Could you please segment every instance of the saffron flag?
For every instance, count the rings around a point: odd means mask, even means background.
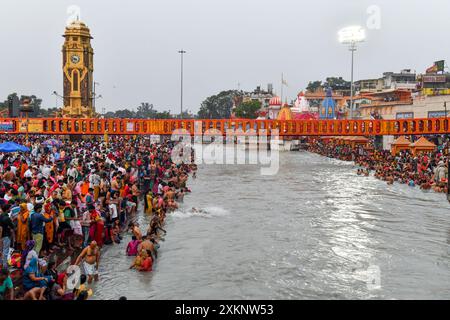
[[[438,71],[438,67],[435,63],[433,66],[427,69],[426,70],[427,75],[429,73],[436,73]]]

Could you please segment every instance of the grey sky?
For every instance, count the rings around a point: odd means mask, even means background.
[[[409,68],[422,72],[436,60],[450,59],[450,43],[447,39],[450,28],[450,2],[443,0],[322,0],[146,0],[38,0],[2,0],[0,6],[0,41],[1,45],[0,76],[0,100],[5,99],[8,93],[35,94],[44,99],[44,107],[55,107],[55,97],[50,94],[55,90],[62,93],[61,49],[65,24],[68,18],[67,9],[71,4],[81,7],[81,18],[90,28],[93,36],[95,80],[101,84],[97,91],[105,97],[97,102],[98,111],[102,107],[112,110],[128,107],[135,108],[143,101],[153,103],[158,109],[179,112],[180,64],[179,49],[185,48],[185,84],[184,107],[196,112],[204,98],[222,90],[235,89],[240,81],[242,89],[249,90],[272,83],[276,91],[280,91],[280,78],[282,71],[289,85],[285,90],[291,99],[312,80],[338,75],[350,79],[350,53],[337,40],[337,32],[341,27],[358,24],[364,27],[369,16],[366,11],[370,5],[377,5],[381,10],[381,29],[367,31],[367,41],[359,46],[356,58],[355,79],[379,77],[382,72]]]

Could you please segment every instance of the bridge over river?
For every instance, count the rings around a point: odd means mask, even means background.
[[[240,119],[157,119],[100,119],[96,118],[86,119],[60,118],[32,118],[28,119],[14,118],[0,118],[1,127],[0,131],[15,134],[25,133],[59,135],[102,135],[106,133],[113,135],[171,135],[176,129],[178,133],[194,136],[215,135],[277,135],[285,137],[312,136],[365,136],[388,135],[419,135],[444,134],[448,132],[448,119],[444,118],[426,119],[378,120],[262,120]]]

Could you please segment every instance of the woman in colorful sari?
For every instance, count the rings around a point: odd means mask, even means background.
[[[158,192],[158,187],[160,180],[159,178],[155,178],[155,179],[152,189],[153,194],[157,194]]]
[[[89,187],[90,185],[87,175],[83,183],[80,185],[81,189],[81,193],[83,200],[88,193],[89,191]]]
[[[23,185],[19,187],[17,191],[18,191],[18,198],[24,200],[26,199],[25,194],[25,189]]]
[[[47,202],[44,207],[44,214],[43,214],[46,219],[52,218],[54,219],[50,222],[45,223],[45,231],[44,244],[43,248],[46,252],[51,253],[52,253],[52,247],[54,243],[55,227],[55,219],[56,217],[55,212],[52,206],[51,202]]]
[[[152,193],[149,189],[145,198],[145,212],[146,214],[150,214],[152,213],[153,205],[153,200]]]
[[[154,196],[156,197],[153,197],[153,200],[152,213],[156,213],[156,212],[158,208],[158,197]]]
[[[16,240],[18,247],[20,250],[24,250],[26,247],[26,243],[31,237],[30,238],[29,225],[29,218],[30,214],[27,205],[27,203],[23,203],[21,204],[20,205],[20,211],[18,215],[17,223],[17,231]]]
[[[21,262],[21,266],[24,270],[28,265],[29,261],[28,257],[30,253],[30,258],[34,256],[38,257],[37,256],[37,254],[34,249],[35,245],[36,244],[34,240],[27,240],[25,244],[25,248],[22,253]]]
[[[21,165],[20,168],[20,178],[23,179],[24,177],[25,172],[27,171],[28,167],[26,160],[23,160]]]
[[[104,241],[103,240],[104,223],[99,212],[94,208],[96,207],[91,207],[89,211],[90,212],[90,216],[91,224],[89,232],[89,236],[91,239],[96,241],[98,246],[102,247]]]

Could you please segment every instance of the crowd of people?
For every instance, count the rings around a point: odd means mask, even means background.
[[[364,149],[361,145],[357,146],[352,146],[348,144],[339,144],[335,141],[317,141],[309,144],[309,151],[332,158],[348,161],[354,161],[360,168],[356,170],[358,175],[368,175],[372,171],[375,177],[389,184],[396,182],[408,185],[412,187],[417,186],[424,190],[432,190],[439,192],[447,193],[448,165],[448,155],[441,150],[447,150],[446,144],[432,152],[422,152],[414,156],[410,150],[402,150],[398,154],[394,155],[388,150],[377,149],[372,147]]]
[[[106,245],[116,245],[123,241],[125,233],[132,232],[132,239],[127,245],[126,255],[133,257],[131,268],[141,271],[151,271],[157,257],[160,238],[167,232],[163,229],[166,215],[177,207],[189,190],[186,185],[189,174],[196,171],[196,166],[191,164],[175,164],[171,159],[173,142],[154,143],[145,138],[111,137],[108,142],[98,139],[71,141],[61,141],[40,136],[30,136],[28,143],[31,152],[0,154],[0,261],[2,265],[0,276],[0,299],[49,300],[84,300],[93,294],[90,287],[93,281],[97,281],[102,248]],[[68,270],[59,270],[61,260],[71,260],[70,265],[80,266],[82,274],[75,289],[66,283],[71,275]],[[149,216],[149,228],[143,231],[137,220],[138,212],[143,212]],[[25,144],[25,136],[0,136],[0,139]]]

